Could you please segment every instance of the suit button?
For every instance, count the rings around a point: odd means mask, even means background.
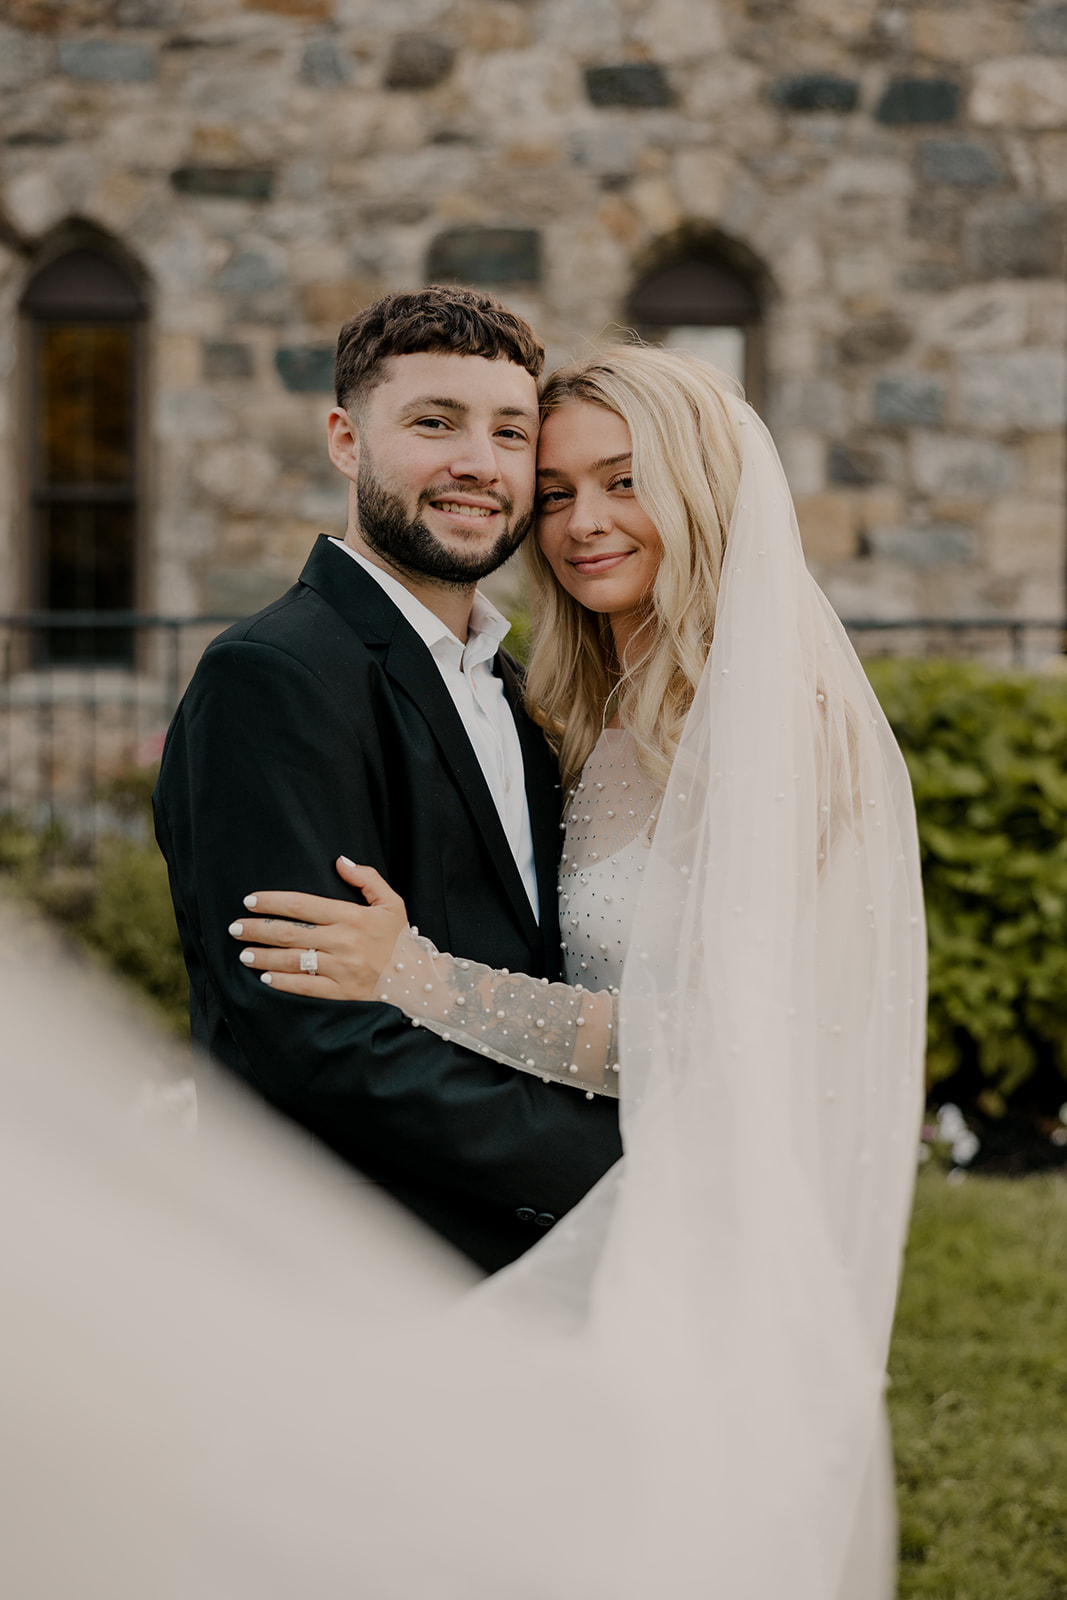
[[[537,1218],[537,1214],[533,1208],[523,1206],[517,1209],[516,1214],[517,1219],[524,1223],[534,1222]]]
[[[545,1211],[536,1214],[534,1218],[535,1223],[540,1227],[545,1228],[551,1227],[557,1220],[554,1215]]]

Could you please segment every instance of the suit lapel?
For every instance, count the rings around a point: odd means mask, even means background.
[[[536,945],[539,930],[501,820],[461,718],[427,647],[376,583],[345,554],[332,548],[324,536],[315,544],[300,580],[317,591],[342,617],[379,658],[387,675],[421,713],[439,750],[444,765],[464,799],[477,833],[485,840],[495,870],[529,941]],[[538,887],[544,903],[538,854]]]
[[[401,617],[383,665],[393,682],[404,691],[426,719],[443,760],[466,803],[475,826],[484,839],[501,882],[530,942],[536,942],[537,926],[529,900],[497,810],[461,718],[426,647]]]

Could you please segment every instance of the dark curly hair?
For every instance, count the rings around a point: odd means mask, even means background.
[[[339,332],[335,364],[336,403],[346,408],[357,406],[368,391],[381,381],[384,365],[390,356],[421,353],[448,353],[508,360],[524,368],[538,381],[544,368],[544,347],[528,324],[491,294],[464,287],[431,285],[415,291],[400,291],[386,295],[348,320]]]

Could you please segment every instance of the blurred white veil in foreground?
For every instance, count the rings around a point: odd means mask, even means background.
[[[188,1065],[101,974],[72,959],[14,903],[0,903],[0,1592],[17,1600],[353,1600],[494,1600],[625,1594],[611,1544],[623,1516],[610,1486],[590,1468],[625,1447],[623,1415],[606,1388],[543,1345],[455,1325],[446,1312],[470,1287],[473,1271],[399,1210],[236,1088],[220,1085],[199,1134],[136,1113],[146,1080]]]
[[[0,1131],[3,1363],[0,1378],[0,1589],[23,1600],[331,1600],[648,1600],[882,1600],[891,1593],[893,1524],[881,1390],[911,1190],[922,1093],[924,942],[914,817],[905,766],[842,629],[805,569],[790,499],[769,435],[739,401],[745,461],[720,592],[714,646],[662,804],[621,993],[623,1162],[527,1256],[470,1295],[470,1272],[376,1194],[233,1088],[195,1139],[133,1121],[130,1108],[155,1041],[8,910],[0,924],[0,999],[4,1020]]]

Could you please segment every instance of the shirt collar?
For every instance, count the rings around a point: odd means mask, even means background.
[[[469,667],[492,658],[511,627],[506,617],[479,591],[475,592],[468,628],[468,639],[465,646],[446,624],[408,590],[394,575],[370,562],[351,546],[332,536],[329,542],[342,550],[355,561],[374,579],[431,651],[460,659]],[[434,650],[443,645],[444,651]]]

